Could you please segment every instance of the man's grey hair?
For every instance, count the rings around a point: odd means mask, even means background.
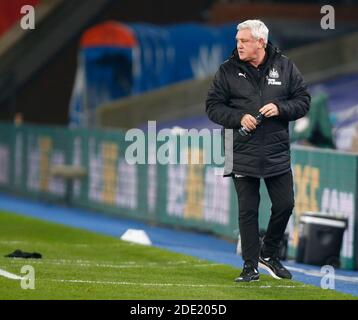
[[[237,25],[237,29],[238,31],[246,29],[250,29],[251,31],[252,36],[256,39],[262,38],[264,41],[265,45],[267,44],[268,40],[268,35],[269,31],[266,25],[260,20],[247,20]]]

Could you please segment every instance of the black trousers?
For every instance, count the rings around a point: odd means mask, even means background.
[[[290,171],[284,174],[264,179],[272,204],[271,211],[271,215],[265,237],[264,237],[262,249],[260,248],[259,239],[259,233],[258,214],[260,199],[260,178],[248,177],[233,177],[234,182],[238,198],[239,210],[239,225],[242,253],[242,257],[245,262],[250,261],[257,267],[260,252],[265,257],[277,256],[281,239],[282,240],[285,230],[294,207],[294,197],[292,172]]]

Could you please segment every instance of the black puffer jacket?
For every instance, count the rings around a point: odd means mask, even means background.
[[[254,177],[268,177],[282,174],[290,170],[290,151],[288,125],[289,121],[293,121],[302,117],[308,112],[310,104],[310,96],[300,73],[294,64],[276,48],[269,44],[266,49],[268,58],[261,71],[262,75],[258,84],[250,71],[248,64],[240,60],[236,50],[230,58],[221,65],[208,92],[206,103],[206,111],[210,119],[228,129],[233,129],[233,168],[229,171],[225,171],[224,175],[228,176],[232,173]],[[279,116],[264,119],[251,136],[242,136],[237,132],[241,125],[241,120],[244,114],[257,115],[260,108],[270,102],[275,103],[279,110]]]

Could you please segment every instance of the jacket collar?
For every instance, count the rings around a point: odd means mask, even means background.
[[[275,58],[282,55],[282,54],[279,48],[274,46],[269,40],[265,50],[268,55],[268,59],[266,63],[267,66],[270,66]],[[230,60],[238,64],[243,67],[247,68],[247,63],[241,60],[239,57],[238,52],[236,47],[232,52],[232,54],[229,59]]]

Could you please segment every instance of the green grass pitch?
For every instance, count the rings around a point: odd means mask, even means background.
[[[352,296],[288,280],[277,280],[262,274],[259,282],[239,285],[232,280],[239,275],[241,270],[230,266],[219,264],[156,248],[128,243],[115,238],[13,214],[0,211],[0,269],[7,272],[20,276],[22,266],[29,265],[35,269],[35,289],[21,289],[20,280],[14,280],[0,275],[0,300],[13,299],[149,299],[159,300],[212,299],[327,299],[356,299]],[[43,255],[43,259],[15,259],[3,257],[16,249],[32,252],[38,252]]]

